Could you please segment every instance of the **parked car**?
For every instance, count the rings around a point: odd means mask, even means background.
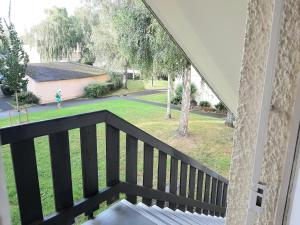
[[[4,77],[1,73],[0,76],[0,86],[2,84]]]

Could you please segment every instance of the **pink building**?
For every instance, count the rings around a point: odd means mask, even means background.
[[[26,73],[26,77],[28,80],[27,90],[33,93],[40,98],[41,104],[49,103],[55,101],[55,95],[58,89],[62,90],[62,94],[63,100],[67,100],[77,98],[83,96],[84,92],[84,89],[88,84],[93,83],[106,82],[110,80],[109,74],[108,76],[105,71],[97,67],[87,65],[78,63],[70,62],[56,62],[54,63],[40,63],[28,64]]]

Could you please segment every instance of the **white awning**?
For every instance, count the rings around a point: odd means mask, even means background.
[[[154,13],[184,51],[198,71],[203,77],[216,94],[227,106],[233,113],[236,113],[238,100],[238,92],[242,57],[245,32],[247,7],[247,0],[143,0]]]

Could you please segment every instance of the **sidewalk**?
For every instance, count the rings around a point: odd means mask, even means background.
[[[64,108],[85,104],[89,104],[106,101],[123,99],[152,105],[166,108],[166,104],[148,101],[136,98],[136,97],[145,95],[149,95],[163,92],[167,92],[166,91],[165,89],[159,89],[155,90],[146,90],[138,92],[131,93],[125,96],[109,96],[96,99],[77,99],[66,101],[63,102],[63,108]],[[56,106],[57,107],[55,103],[34,106],[27,109],[29,113],[36,112],[41,112],[56,109]],[[227,117],[221,114],[207,112],[191,111],[191,113],[206,116],[217,118],[224,118]],[[4,111],[0,112],[0,118],[5,118],[9,116],[9,111]],[[175,105],[170,106],[174,110],[176,110],[180,111],[180,107]],[[10,113],[13,116],[18,116],[17,112],[14,111]],[[0,100],[1,102],[1,97]],[[9,110],[12,108],[8,109]]]

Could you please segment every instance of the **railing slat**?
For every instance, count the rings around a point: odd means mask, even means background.
[[[171,161],[170,178],[170,193],[177,195],[177,186],[178,170],[178,160],[173,157],[171,157]],[[169,208],[170,208],[174,210],[177,208],[177,205],[173,203],[169,203]]]
[[[69,145],[68,132],[66,131],[61,132],[49,135],[50,150],[51,160],[51,164],[53,180],[55,203],[56,211],[60,211],[68,208],[73,206],[73,202],[72,181],[71,175],[70,152]]]
[[[145,187],[152,188],[153,186],[153,167],[154,151],[153,147],[145,143],[144,146],[144,163],[143,182],[143,186]],[[142,202],[145,204],[149,206],[153,205],[152,204],[152,199],[144,198],[143,197]]]
[[[168,155],[163,152],[159,151],[158,168],[158,185],[157,183],[158,190],[166,192],[166,170],[167,156]],[[166,202],[158,200],[157,202],[157,206],[160,206],[158,207],[163,208]]]
[[[212,178],[211,194],[211,196],[210,203],[214,205],[216,205],[216,201],[217,189],[217,180],[216,178]],[[208,212],[210,213],[210,215],[214,216],[215,214],[215,212],[213,211]]]
[[[120,131],[114,127],[108,124],[106,124],[106,176],[107,186],[112,186],[118,183],[119,183],[119,176],[120,170],[119,172],[120,164]],[[108,200],[108,203],[111,203],[119,199],[119,194]]]
[[[196,199],[202,202],[203,198],[202,200],[203,196],[203,183],[204,173],[202,171],[198,170],[197,186],[197,190]],[[196,208],[196,212],[201,214],[202,213],[202,209],[200,208]]]
[[[189,182],[189,191],[188,196],[189,198],[194,199],[195,193],[195,183],[196,169],[194,167],[190,166]],[[188,211],[192,212],[194,211],[193,207],[187,207],[187,209]]]
[[[129,183],[133,184],[137,184],[137,150],[138,140],[135,138],[127,134],[126,137],[126,182]],[[127,200],[132,203],[135,204],[137,201],[137,196],[127,195]]]
[[[186,164],[182,162],[181,161],[180,177],[180,188],[179,192],[180,196],[186,197],[187,181],[187,164]],[[184,205],[179,205],[179,209],[183,211],[187,210],[186,209],[186,206]]]
[[[80,129],[81,151],[82,166],[83,186],[83,194],[85,198],[91,197],[92,196],[98,193],[99,189],[98,182],[98,171],[97,148],[97,144],[96,125],[92,125],[90,126],[83,127]],[[93,211],[97,210],[100,206],[96,206],[91,212],[88,212],[85,214],[91,218],[93,217]]]
[[[210,193],[211,180],[211,176],[208,174],[206,174],[205,179],[205,188],[204,197],[204,201],[205,203],[209,203]],[[203,210],[203,214],[208,215],[208,210]]]
[[[222,190],[223,184],[222,182],[218,180],[217,187],[217,194],[216,201],[216,205],[221,206],[222,200]],[[220,216],[220,213],[219,212],[215,212],[215,213],[216,216]]]
[[[222,205],[225,209],[226,207],[226,205],[227,201],[226,203],[227,199],[227,192],[228,184],[224,183],[223,188],[222,201]],[[221,213],[221,216],[224,217],[225,217],[225,213]]]
[[[42,204],[41,206],[40,192],[37,169],[35,152],[34,143],[33,139],[26,140],[11,144],[11,149],[14,172],[18,197],[19,207],[22,225],[29,224],[35,221],[43,221]]]

